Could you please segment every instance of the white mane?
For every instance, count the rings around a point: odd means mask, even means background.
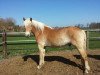
[[[35,28],[39,30],[43,30],[45,25],[44,23],[36,21],[37,20],[32,20],[32,25],[36,27]]]
[[[36,29],[43,31],[44,27],[44,26],[48,27],[52,29],[52,27],[48,26],[41,22],[34,20],[32,20],[32,25],[35,26]]]

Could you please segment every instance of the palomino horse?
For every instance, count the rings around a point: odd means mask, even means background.
[[[47,26],[43,23],[39,22],[35,20],[32,20],[32,18],[28,18],[28,19],[23,18],[25,27],[26,29],[26,36],[30,36],[31,31],[35,36],[36,42],[37,42],[40,54],[40,59],[39,64],[37,68],[40,69],[44,63],[45,50],[44,47],[47,46],[61,46],[65,45],[69,43],[73,44],[78,50],[84,61],[84,63],[83,61],[85,67],[85,71],[87,74],[90,69],[88,62],[86,50],[86,36],[85,31],[80,29],[76,27],[68,27],[60,28],[58,29]]]

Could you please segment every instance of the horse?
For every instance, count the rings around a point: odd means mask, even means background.
[[[85,31],[77,27],[72,26],[60,28],[53,28],[49,26],[48,26],[45,24],[41,22],[34,20],[31,18],[23,18],[23,24],[24,22],[26,32],[25,33],[26,36],[30,36],[31,33],[33,33],[35,37],[36,41],[38,45],[39,51],[39,65],[36,67],[39,69],[43,66],[44,62],[45,52],[45,48],[43,47],[50,46],[62,46],[67,44],[70,43],[76,47],[80,54],[83,60],[82,62],[84,63],[84,67],[85,73],[88,73],[90,69],[90,67],[88,61],[86,50],[86,35]]]

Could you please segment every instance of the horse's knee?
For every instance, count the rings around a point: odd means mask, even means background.
[[[45,53],[45,49],[41,49],[43,50],[39,50],[41,56],[42,54],[44,57]]]

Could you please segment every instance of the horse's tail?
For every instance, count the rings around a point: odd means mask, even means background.
[[[84,40],[83,44],[84,42],[83,46],[85,51],[86,49],[86,35],[85,30],[82,30],[84,37],[83,36]]]

